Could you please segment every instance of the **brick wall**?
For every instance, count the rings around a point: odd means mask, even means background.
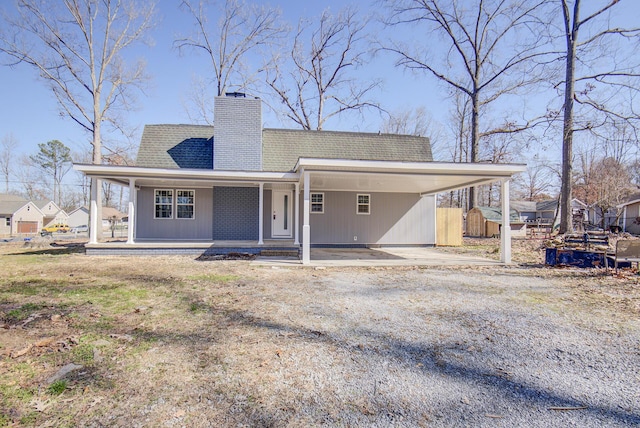
[[[262,170],[262,131],[261,100],[250,97],[231,97],[221,96],[215,98],[214,113],[214,146],[213,153],[215,170],[231,170],[258,171]]]
[[[213,240],[258,240],[259,236],[259,188],[239,187],[215,187],[213,191]]]

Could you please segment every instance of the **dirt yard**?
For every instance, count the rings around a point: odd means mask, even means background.
[[[540,241],[514,241],[514,266],[436,269],[408,267],[348,268],[277,268],[244,261],[198,261],[186,256],[138,257],[87,257],[77,248],[28,249],[13,243],[0,246],[0,426],[173,427],[444,426],[583,426],[640,426],[640,278],[635,271],[611,272],[543,267]],[[446,249],[497,258],[497,240],[468,241],[463,249]]]

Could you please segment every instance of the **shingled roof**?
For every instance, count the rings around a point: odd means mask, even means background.
[[[263,134],[263,169],[267,171],[289,171],[294,167],[299,158],[399,161],[416,162],[431,162],[432,158],[430,143],[428,138],[402,135],[326,131],[316,131],[273,129],[264,129]]]
[[[310,158],[423,162],[433,161],[429,139],[424,137],[384,134],[326,131],[317,131],[274,129],[263,129],[263,171],[291,171],[299,158]],[[200,125],[145,125],[136,162],[137,166],[175,169],[182,168],[211,169],[213,156],[213,127]]]
[[[136,161],[136,166],[175,169],[184,168],[207,169],[213,169],[213,127],[201,125],[145,125]]]

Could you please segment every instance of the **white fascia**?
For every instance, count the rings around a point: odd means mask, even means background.
[[[327,159],[309,158],[300,158],[293,171],[308,170],[333,170],[361,172],[381,172],[453,175],[485,175],[489,177],[508,177],[514,174],[526,171],[526,164],[502,164],[468,163],[428,162],[373,161],[366,160]]]
[[[120,178],[150,178],[177,179],[199,179],[222,180],[245,181],[286,181],[297,182],[300,174],[289,172],[236,171],[205,170],[197,169],[176,169],[123,166],[105,165],[81,164],[74,164],[73,168],[77,171],[81,172],[88,176],[92,176]]]

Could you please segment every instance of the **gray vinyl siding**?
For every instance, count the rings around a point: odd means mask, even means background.
[[[350,192],[324,192],[324,214],[310,214],[311,244],[370,245],[435,245],[435,197],[421,197],[417,194]],[[370,194],[370,215],[356,215],[356,197],[358,193]],[[312,190],[311,192],[321,192],[321,190]],[[300,223],[302,226],[302,215]]]
[[[272,234],[272,190],[264,189],[263,210],[263,237],[266,239],[270,239]]]
[[[213,240],[258,240],[259,236],[259,215],[258,211],[259,205],[259,188],[255,187],[215,187],[213,190],[213,216],[209,218],[213,223]]]
[[[640,234],[640,225],[636,223],[637,220],[640,216],[640,204],[634,204],[626,206],[626,216],[621,221],[621,225],[623,220],[625,221],[626,231],[636,235]]]
[[[137,206],[138,212],[136,218],[136,239],[199,240],[212,240],[212,189],[193,189],[185,187],[162,187],[174,190],[174,198],[173,219],[154,219],[154,191],[157,187],[142,187],[137,193]],[[195,219],[175,219],[175,191],[178,189],[195,190]]]

